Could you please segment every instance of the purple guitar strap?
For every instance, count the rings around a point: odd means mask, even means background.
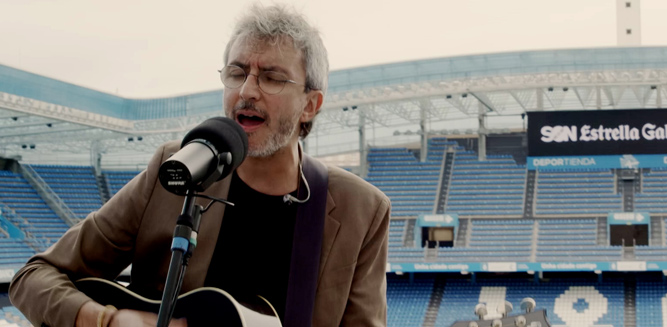
[[[326,212],[326,203],[328,187],[328,170],[326,166],[304,154],[302,167],[305,178],[310,188],[310,199],[302,204],[293,203],[299,205],[294,230],[293,245],[283,327],[307,327],[311,326],[313,316],[314,304],[319,272],[320,256]],[[303,181],[298,193],[298,199],[304,199],[307,195]]]

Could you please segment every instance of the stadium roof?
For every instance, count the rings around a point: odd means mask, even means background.
[[[359,151],[360,126],[367,145],[384,146],[418,141],[423,132],[445,135],[478,133],[480,129],[484,133],[499,133],[526,128],[522,113],[540,110],[579,110],[661,108],[667,79],[667,47],[609,48],[514,52],[430,59],[331,71],[328,91],[323,109],[317,119],[316,128],[307,141],[307,151],[318,156],[322,156]],[[222,90],[153,99],[129,99],[0,65],[0,155],[21,157],[26,161],[91,164],[91,154],[102,153],[102,160],[113,166],[110,160],[144,162],[157,146],[166,140],[183,138],[184,133],[206,118],[222,114]]]

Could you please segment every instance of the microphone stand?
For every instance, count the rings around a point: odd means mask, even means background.
[[[226,200],[217,198],[202,194],[198,194],[193,190],[187,190],[182,211],[178,218],[171,247],[172,255],[158,316],[157,327],[167,327],[171,319],[176,305],[176,301],[181,288],[186,268],[193,251],[197,244],[197,238],[201,220],[201,214],[207,211],[210,206],[215,202],[223,203],[227,205],[234,206],[234,204]],[[212,200],[205,208],[194,203],[196,196]]]
[[[174,231],[174,235],[171,248],[172,252],[171,260],[158,316],[157,327],[167,327],[171,319],[176,304],[176,300],[181,288],[186,268],[193,251],[197,243],[197,236],[201,220],[202,206],[195,204],[196,192],[193,190],[187,190],[182,211],[178,218],[177,224]]]
[[[158,315],[157,327],[167,327],[173,315],[178,295],[180,291],[188,262],[197,244],[197,238],[201,220],[201,214],[207,211],[211,204],[218,202],[233,206],[234,204],[226,200],[213,197],[201,194],[197,194],[197,190],[202,191],[209,187],[213,183],[219,179],[223,172],[224,168],[232,162],[232,156],[230,152],[223,152],[216,155],[218,159],[214,172],[207,178],[198,185],[194,185],[185,191],[185,198],[181,214],[179,215],[175,229],[171,247],[172,255]],[[212,201],[205,208],[195,203],[195,197],[207,198]]]

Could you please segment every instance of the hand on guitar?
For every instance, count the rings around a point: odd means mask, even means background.
[[[174,327],[188,326],[195,327],[205,327],[222,325],[233,327],[253,326],[266,327],[281,327],[280,319],[268,301],[258,296],[249,298],[244,301],[238,301],[224,291],[209,287],[203,287],[178,296],[173,316],[182,319],[172,319],[169,326]],[[76,287],[92,299],[81,307],[76,318],[76,327],[94,327],[98,326],[111,327],[156,326],[161,302],[143,297],[114,282],[97,278],[84,278],[75,282]],[[106,307],[101,304],[110,305]]]
[[[155,326],[157,325],[158,315],[153,313],[126,309],[122,309],[115,313],[112,317],[108,326],[111,327],[134,327]],[[174,319],[170,322],[169,327],[187,327],[187,323],[186,319],[182,318],[180,319]]]
[[[93,301],[89,301],[82,306],[77,314],[75,327],[91,327],[98,326],[98,319],[102,318],[101,326],[116,327],[134,327],[157,326],[158,315],[154,313],[127,309],[115,310],[110,310],[99,304]],[[187,327],[187,321],[184,319],[174,319],[170,322],[169,327]],[[104,310],[108,310],[105,314],[101,314]]]

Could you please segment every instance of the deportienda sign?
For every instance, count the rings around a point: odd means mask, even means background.
[[[633,110],[613,110],[538,112],[528,112],[528,148],[529,156],[563,156],[596,155],[643,154],[662,154],[667,153],[667,109],[637,109]]]

